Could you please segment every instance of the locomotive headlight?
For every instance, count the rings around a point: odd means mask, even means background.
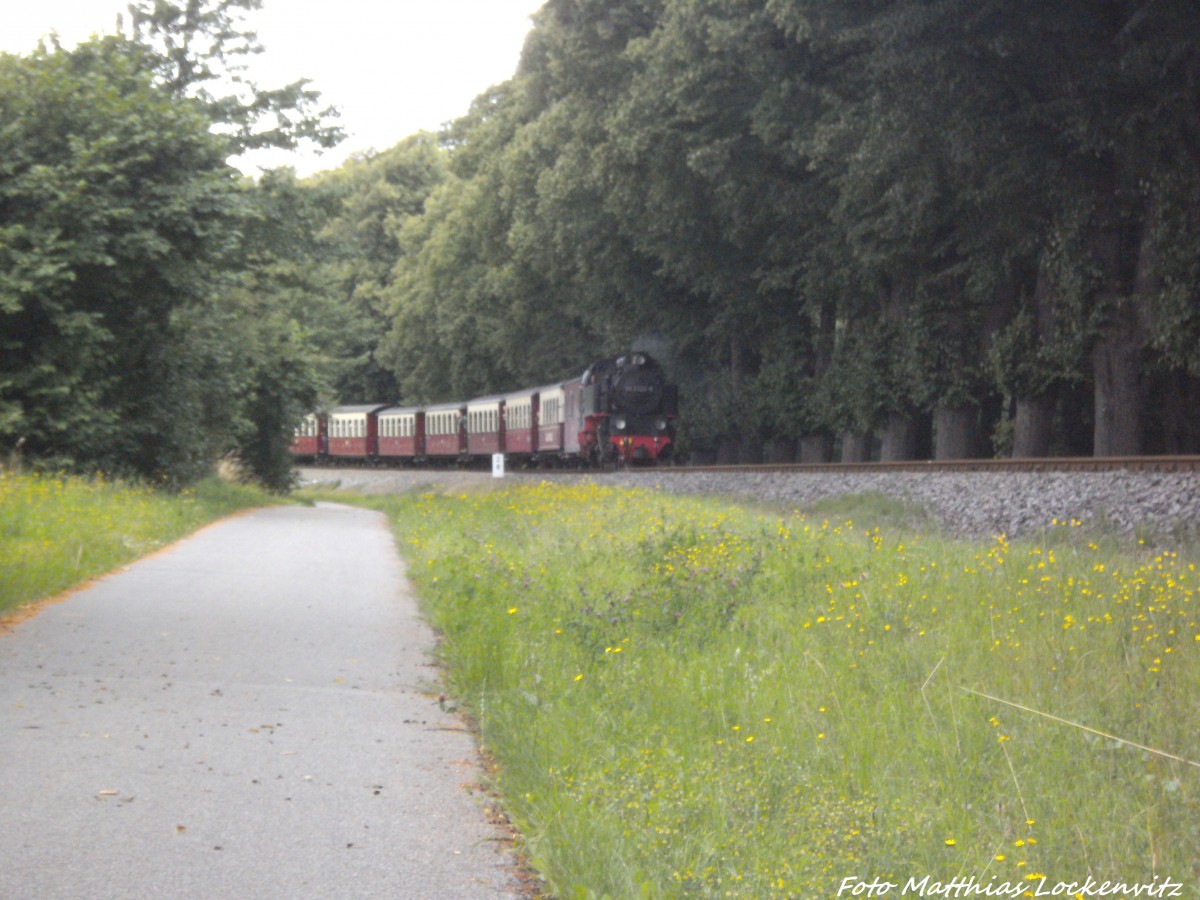
[[[616,417],[613,423],[616,430],[619,431],[624,431],[627,425],[627,420],[623,417]]]
[[[664,418],[660,418],[656,420],[655,425],[656,430],[663,432],[667,431],[667,422]]]

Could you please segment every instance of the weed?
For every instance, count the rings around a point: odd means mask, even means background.
[[[24,474],[0,468],[0,613],[64,590],[146,554],[196,529],[201,525],[239,509],[270,502],[260,491],[211,479],[178,494],[162,493],[147,487],[111,480],[101,473],[87,479],[62,475]]]
[[[1096,878],[1150,883],[1159,874],[1200,882],[1200,776],[1195,729],[1200,682],[1196,565],[1172,551],[1116,550],[1077,538],[1070,523],[1053,524],[1037,543],[965,542],[831,516],[754,514],[728,504],[598,487],[540,485],[485,494],[404,498],[390,503],[421,596],[443,639],[453,690],[477,719],[497,763],[497,785],[536,862],[560,896],[834,896],[845,876],[898,881],[976,876],[982,884],[1036,885]]]

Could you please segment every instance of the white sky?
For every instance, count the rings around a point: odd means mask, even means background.
[[[252,60],[249,76],[268,89],[302,78],[311,79],[311,87],[321,92],[322,107],[332,105],[341,109],[340,124],[349,137],[326,154],[275,154],[237,162],[245,172],[256,174],[257,166],[293,165],[301,175],[339,166],[351,153],[385,149],[420,130],[431,130],[466,113],[476,95],[514,75],[532,15],[545,0],[264,0],[262,10],[245,18],[246,29],[256,32],[266,51]],[[114,33],[117,15],[126,11],[129,0],[0,0],[0,51],[23,54],[34,50],[39,39],[55,30],[67,47],[95,33]]]

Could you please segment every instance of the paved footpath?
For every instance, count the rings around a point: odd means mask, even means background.
[[[95,584],[0,636],[0,898],[6,900],[173,898],[419,898],[425,900],[519,896],[504,832],[487,823],[482,796],[469,790],[479,777],[474,740],[435,702],[437,670],[430,665],[431,631],[421,623],[382,515],[324,504],[316,508],[280,507],[227,520]]]

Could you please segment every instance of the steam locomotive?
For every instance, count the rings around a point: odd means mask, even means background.
[[[679,389],[668,381],[662,367],[645,352],[594,361],[577,379],[459,402],[404,407],[385,404],[362,404],[338,407],[309,415],[297,430],[290,450],[297,461],[391,464],[448,462],[465,463],[502,454],[520,463],[610,466],[659,463],[672,456]]]

